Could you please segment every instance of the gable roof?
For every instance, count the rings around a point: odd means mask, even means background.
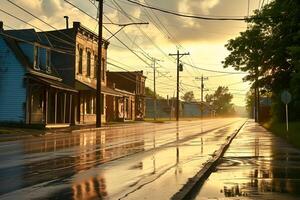
[[[37,35],[34,29],[23,29],[19,30],[5,30],[4,33],[10,36],[27,41],[32,42],[38,42],[39,40]]]

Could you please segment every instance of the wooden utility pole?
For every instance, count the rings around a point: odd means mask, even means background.
[[[208,77],[204,77],[203,74],[200,79],[201,81],[201,87],[200,85],[201,92],[200,90],[201,96],[201,103],[200,107],[201,111],[201,120],[203,117],[203,113],[204,109],[203,107],[204,97],[203,99],[204,95],[204,80],[208,80]],[[199,80],[198,76],[197,78],[196,76],[196,80]]]
[[[155,58],[152,58],[153,62],[153,68],[154,84],[154,97],[153,101],[154,105],[153,104],[154,108],[154,120],[156,120],[157,116],[157,102],[156,87],[156,61],[161,61]]]
[[[98,11],[99,15],[98,26],[98,51],[97,70],[97,81],[96,100],[96,127],[101,127],[102,123],[101,122],[102,108],[102,101],[105,99],[102,99],[101,88],[101,84],[102,80],[101,76],[102,72],[102,38],[103,14],[103,0],[96,0],[99,1]]]
[[[258,68],[256,65],[255,70],[255,96],[254,94],[255,98],[254,96],[255,100],[254,98],[255,103],[254,101],[255,105],[255,114],[254,119],[255,117],[255,122],[259,122],[260,108],[260,98],[259,91],[258,76]]]
[[[186,55],[191,55],[188,53],[180,53],[178,49],[176,54],[169,54],[169,56],[177,56],[177,93],[176,100],[177,98],[176,105],[176,121],[180,120],[179,119],[179,72],[182,71],[182,65],[180,63],[180,58]]]

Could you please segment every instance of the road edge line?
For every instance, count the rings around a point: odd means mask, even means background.
[[[174,194],[171,198],[173,200],[187,200],[194,199],[196,191],[198,191],[209,176],[213,171],[217,165],[218,162],[227,150],[233,140],[247,122],[248,121],[247,119],[235,133],[234,133],[228,138],[226,143],[221,146],[221,148],[214,153],[215,156],[208,160],[201,169],[202,170],[198,171],[196,175],[188,180],[178,192]]]

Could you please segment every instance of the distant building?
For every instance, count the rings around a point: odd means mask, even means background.
[[[120,93],[122,97],[117,98],[117,108],[118,112],[116,116],[117,120],[123,119],[124,120],[143,120],[145,116],[145,105],[146,107],[145,98],[145,84],[146,78],[143,74],[143,71],[121,72],[112,72],[108,71],[107,73],[108,87],[113,88]],[[114,113],[115,111],[112,106],[108,106]]]
[[[40,33],[36,33],[34,29],[12,30],[3,30],[3,24],[1,21],[0,26],[0,114],[0,122],[13,123],[42,124],[47,127],[60,126],[66,126],[75,122],[73,106],[75,97],[78,92],[72,87],[63,83],[62,77],[56,72],[52,58],[53,51],[52,46],[46,35]]]
[[[172,98],[174,99],[157,99],[156,104],[156,117],[159,118],[175,118],[176,116],[176,99]],[[186,102],[180,101],[179,106],[179,113],[180,117],[201,117],[201,102]],[[154,118],[154,102],[153,98],[147,96],[146,101],[146,118]],[[214,116],[214,114],[212,108],[207,103],[203,102],[203,116],[207,117],[210,116]]]

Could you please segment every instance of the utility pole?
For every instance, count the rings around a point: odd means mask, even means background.
[[[260,104],[259,86],[258,83],[258,66],[256,66],[255,69],[255,96],[254,94],[255,98],[254,96],[255,100],[254,98],[255,108],[255,114],[254,119],[255,117],[255,122],[259,122]]]
[[[201,87],[200,85],[201,93],[201,102],[200,106],[201,112],[201,120],[203,117],[203,113],[204,109],[203,106],[204,98],[203,100],[204,94],[204,80],[208,80],[208,77],[204,77],[203,74],[200,79],[201,81]],[[196,76],[196,80],[199,80],[198,76],[197,78]]]
[[[160,60],[153,58],[152,57],[153,63],[153,68],[154,84],[154,102],[153,100],[154,106],[154,119],[156,122],[157,108],[157,102],[156,87],[156,61],[160,61]]]
[[[103,101],[101,93],[101,84],[102,80],[101,76],[102,72],[102,39],[103,35],[102,31],[103,21],[103,0],[97,0],[95,1],[99,1],[98,11],[99,15],[98,24],[98,51],[97,70],[97,81],[96,100],[96,127],[101,127],[102,123],[101,124],[102,106],[102,101]]]
[[[176,121],[179,121],[179,72],[182,71],[183,71],[183,67],[181,63],[180,65],[180,58],[181,58],[186,55],[191,55],[188,53],[180,53],[178,49],[176,54],[169,54],[169,56],[177,56],[177,93],[176,100],[177,98],[176,105]]]
[[[102,99],[101,88],[101,84],[102,80],[101,76],[102,72],[102,53],[103,33],[102,29],[103,25],[103,0],[95,0],[99,2],[98,11],[98,52],[97,57],[98,55],[97,66],[97,72],[96,79],[97,77],[96,96],[96,128],[101,127],[102,123],[101,124],[102,106],[102,101],[105,99]],[[145,23],[133,23],[123,24],[109,23],[115,25],[116,25],[121,27],[117,32],[113,33],[106,29],[112,35],[105,41],[107,42],[118,33],[127,26],[132,25],[137,25],[150,24],[147,22]],[[105,70],[103,74],[105,77]],[[103,107],[103,113],[104,111],[104,105]]]

